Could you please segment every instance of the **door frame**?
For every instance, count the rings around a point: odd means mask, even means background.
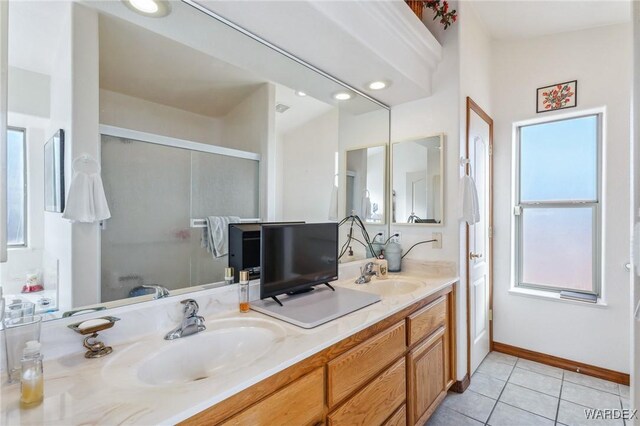
[[[489,231],[488,235],[489,241],[489,278],[488,282],[489,294],[489,350],[492,351],[494,346],[493,335],[493,275],[494,269],[493,248],[494,232],[493,213],[493,202],[494,198],[493,187],[494,183],[493,168],[493,120],[477,103],[467,96],[466,99],[466,126],[465,149],[465,158],[469,158],[470,142],[470,114],[473,111],[489,125],[489,164],[488,168],[489,178],[489,222],[488,220]],[[469,257],[470,243],[470,225],[465,223],[465,255],[466,277],[466,305],[467,337],[467,373],[471,379],[471,333],[470,326],[471,322],[470,299],[470,261]],[[470,170],[470,164],[466,162],[464,173],[469,176]]]

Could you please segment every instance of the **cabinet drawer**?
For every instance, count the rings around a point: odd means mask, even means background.
[[[405,352],[405,325],[403,321],[360,344],[331,361],[327,365],[327,378],[328,392],[327,401],[330,408],[334,406],[356,390]]]
[[[406,426],[406,404],[403,404],[384,424],[384,426]]]
[[[322,422],[324,413],[324,370],[320,368],[297,380],[235,416],[222,424],[226,426],[236,425],[240,426],[251,425],[279,426],[298,425],[312,425]]]
[[[431,334],[439,328],[445,325],[446,319],[446,296],[442,296],[418,311],[407,317],[408,339],[408,345],[411,346]]]
[[[348,400],[339,408],[328,416],[329,426],[356,425],[376,426],[384,423],[406,399],[406,385],[405,362],[404,356]]]

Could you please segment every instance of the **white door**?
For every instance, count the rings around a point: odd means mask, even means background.
[[[640,409],[640,151],[638,147],[640,131],[640,3],[633,2],[634,50],[634,75],[633,118],[631,151],[632,165],[631,169],[632,179],[631,185],[632,227],[633,241],[631,255],[632,263],[630,284],[631,288],[631,298],[630,302],[632,315],[631,319],[632,341],[632,361],[630,366],[631,374],[631,409]],[[640,425],[640,419],[635,419],[633,425]]]
[[[490,229],[491,225],[491,168],[490,164],[491,149],[491,125],[471,108],[469,112],[468,153],[469,163],[469,173],[475,182],[478,193],[480,219],[478,223],[469,226],[469,244],[467,258],[469,275],[470,319],[470,376],[490,351],[490,333],[491,259]]]

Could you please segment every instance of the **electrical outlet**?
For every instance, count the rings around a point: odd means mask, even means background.
[[[399,243],[397,244],[401,243],[401,233],[396,231],[392,233],[390,241],[392,242]]]
[[[373,240],[373,242],[380,243],[384,243],[386,240],[386,232],[385,230],[381,230],[381,231],[375,233],[372,238]],[[381,235],[377,235],[379,234],[381,234]]]
[[[442,249],[442,233],[437,232],[439,233],[434,232],[433,234],[432,232],[432,239],[438,240],[432,243],[432,248],[437,249]]]

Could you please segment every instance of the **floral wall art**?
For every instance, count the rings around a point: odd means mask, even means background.
[[[537,113],[545,112],[568,108],[576,107],[577,103],[577,80],[567,82],[559,83],[537,89]]]

